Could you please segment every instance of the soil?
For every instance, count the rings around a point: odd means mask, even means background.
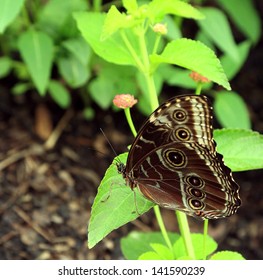
[[[0,106],[0,259],[123,259],[120,249],[120,238],[126,236],[131,230],[158,231],[152,210],[145,214],[136,221],[128,224],[113,232],[91,250],[87,248],[87,226],[90,216],[91,206],[101,180],[114,155],[100,129],[101,127],[118,153],[124,152],[133,139],[124,120],[123,112],[103,111],[92,103],[96,113],[93,121],[86,121],[77,106],[65,111],[60,109],[47,98],[41,99],[33,92],[19,97],[11,95],[8,89],[14,82],[10,80],[4,80],[1,85]],[[233,250],[239,252],[247,259],[263,259],[263,169],[245,172],[235,173],[234,177],[241,187],[242,206],[237,214],[229,218],[209,222],[209,233],[219,244],[218,250]],[[248,105],[253,124],[253,130],[263,133],[263,99],[262,95],[263,79],[263,56],[262,41],[253,49],[245,66],[231,84],[233,89],[243,97]],[[175,220],[173,211],[162,210],[165,223],[169,230],[178,232],[178,226]],[[189,218],[191,232],[202,232],[202,222]],[[136,111],[138,128],[144,118]],[[73,104],[77,104],[79,100],[74,100]],[[97,154],[94,150],[101,151]]]

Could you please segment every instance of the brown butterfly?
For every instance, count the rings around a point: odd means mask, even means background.
[[[189,215],[206,219],[215,219],[229,216],[235,213],[240,206],[239,187],[232,177],[231,170],[224,165],[222,154],[216,153],[216,144],[213,138],[212,115],[212,108],[209,104],[207,97],[194,95],[185,95],[173,98],[164,103],[151,114],[140,130],[132,145],[128,155],[126,166],[121,163],[117,164],[118,170],[123,176],[131,189],[138,188],[144,197],[165,208],[182,211]]]

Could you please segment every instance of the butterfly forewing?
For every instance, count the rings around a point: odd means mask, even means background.
[[[179,210],[183,211],[190,215],[205,218],[218,218],[231,215],[236,212],[241,203],[238,192],[239,188],[233,179],[230,169],[224,165],[222,156],[216,152],[216,145],[213,139],[212,131],[212,109],[206,97],[204,96],[188,95],[186,96],[179,96],[167,101],[151,114],[139,132],[130,150],[127,161],[127,164],[123,174],[131,188],[138,187],[144,196],[148,199],[163,207]]]

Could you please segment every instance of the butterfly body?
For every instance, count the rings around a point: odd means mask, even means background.
[[[141,193],[148,199],[165,208],[183,211],[189,215],[202,218],[214,219],[229,216],[235,213],[241,204],[239,196],[239,187],[233,179],[230,169],[224,165],[223,157],[216,152],[216,145],[213,139],[212,116],[212,108],[205,96],[188,95],[179,96],[167,101],[152,113],[138,133],[130,149],[126,165],[119,164],[118,169],[132,190],[137,186]]]

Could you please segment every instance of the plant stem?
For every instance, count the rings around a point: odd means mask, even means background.
[[[159,105],[159,104],[156,91],[155,85],[153,77],[153,75],[145,74],[145,78],[147,85],[148,89],[148,93],[149,97],[148,100],[150,101],[150,105],[153,112]]]
[[[151,73],[150,68],[149,54],[147,48],[145,38],[145,31],[139,35],[139,41],[140,49],[142,57],[142,62],[144,66],[144,71],[142,71],[142,72],[145,77],[146,82],[147,84],[148,92],[148,100],[149,100],[152,111],[153,111],[157,108],[159,104],[156,91],[153,74]]]
[[[138,68],[141,72],[144,72],[144,68],[145,69],[143,64],[138,56],[135,51],[129,40],[126,35],[124,30],[122,30],[121,29],[120,34],[126,46],[133,58]]]
[[[202,84],[200,81],[198,84],[197,82],[196,92],[195,90],[196,95],[200,95],[201,93],[202,88]]]
[[[204,226],[203,237],[204,235],[203,244],[203,260],[206,260],[206,244],[208,233],[208,225],[209,221],[207,218],[204,222]]]
[[[158,205],[155,205],[154,208],[155,215],[159,226],[162,233],[164,239],[168,247],[171,251],[172,253],[172,245],[167,233],[167,231],[164,224],[160,211],[160,209]]]
[[[135,138],[137,134],[137,133],[132,120],[130,112],[130,108],[126,108],[125,110],[124,108],[125,115],[131,130],[134,136]]]
[[[195,258],[195,254],[192,242],[191,235],[187,219],[186,214],[180,211],[176,211],[176,215],[177,217],[178,223],[182,238],[183,238],[187,254],[190,258],[194,260]]]
[[[93,11],[96,12],[101,12],[102,8],[102,0],[94,0],[93,3]]]

